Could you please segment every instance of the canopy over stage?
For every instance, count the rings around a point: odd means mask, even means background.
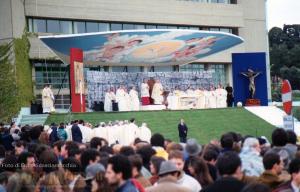
[[[123,66],[160,66],[181,65],[189,63],[210,55],[230,48],[243,42],[243,39],[238,36],[232,34],[221,32],[200,31],[192,30],[180,30],[176,29],[168,30],[142,30],[116,31],[67,35],[45,36],[38,37],[62,59],[66,63],[70,63],[70,48],[78,48],[83,50],[83,63],[86,65]]]

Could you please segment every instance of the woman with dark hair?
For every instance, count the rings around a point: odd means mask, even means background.
[[[92,181],[92,187],[91,192],[112,192],[114,191],[113,187],[111,187],[108,183],[107,179],[105,177],[105,172],[98,172],[95,177]]]
[[[152,175],[152,176],[149,180],[152,185],[153,185],[157,182],[159,178],[158,174],[160,169],[160,166],[163,161],[165,161],[165,159],[161,157],[153,156],[152,156],[150,160],[150,171]]]
[[[210,184],[214,183],[213,182],[213,180],[209,172],[209,171],[208,167],[206,163],[202,158],[198,157],[194,157],[192,158],[191,159],[188,168],[191,175],[201,184],[202,188],[204,188]]]

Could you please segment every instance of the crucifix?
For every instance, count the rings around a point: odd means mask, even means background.
[[[256,77],[260,74],[262,73],[260,72],[256,72],[250,69],[248,69],[247,72],[242,72],[240,73],[249,79],[249,89],[252,100],[253,99],[255,94],[255,77]]]

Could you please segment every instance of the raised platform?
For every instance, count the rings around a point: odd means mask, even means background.
[[[147,105],[143,106],[140,106],[140,110],[143,111],[151,111],[162,110],[166,109],[165,105]]]

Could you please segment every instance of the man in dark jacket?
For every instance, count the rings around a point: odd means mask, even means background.
[[[78,125],[78,120],[75,120],[73,125],[72,126],[71,130],[72,134],[72,137],[73,141],[80,143],[82,143],[82,137],[83,139],[82,134],[82,133]]]
[[[182,143],[186,143],[186,141],[188,129],[186,125],[187,124],[185,124],[183,119],[181,119],[179,124],[178,125],[178,129],[180,141]]]
[[[214,183],[203,189],[201,192],[215,192],[219,191],[230,192],[241,192],[245,185],[244,183],[240,181],[242,179],[243,175],[242,171],[241,170],[241,161],[237,153],[229,151],[222,154],[218,157],[216,165],[221,177],[221,178],[217,179]]]

